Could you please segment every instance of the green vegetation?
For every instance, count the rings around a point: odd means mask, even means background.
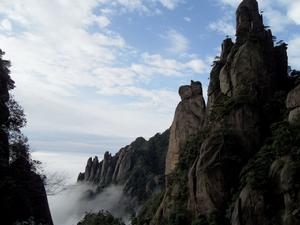
[[[150,224],[150,223],[154,216],[164,196],[164,191],[162,191],[158,193],[155,193],[148,199],[139,213],[139,214],[137,217],[133,216],[132,221],[132,225],[139,225]]]
[[[255,96],[248,95],[246,94],[240,95],[237,97],[229,97],[223,94],[219,97],[219,98],[217,102],[214,106],[210,115],[210,120],[213,121],[218,121],[225,117],[224,116],[229,114],[232,110],[237,109],[241,106],[244,105],[255,105],[257,104],[257,100]]]
[[[44,225],[44,224],[36,222],[34,218],[32,217],[30,217],[27,221],[17,222],[13,225]]]
[[[179,158],[180,158],[179,162],[174,173],[167,178],[171,181],[170,194],[176,192],[176,198],[172,199],[171,208],[171,212],[168,219],[167,224],[172,225],[191,224],[191,218],[190,213],[187,209],[188,189],[188,174],[189,170],[192,166],[196,159],[198,155],[203,141],[208,133],[203,132],[196,136],[191,136],[186,142],[183,148],[182,153]]]
[[[206,137],[208,132],[204,131],[199,134],[200,135],[195,136],[191,136],[186,142],[183,148],[182,153],[180,156],[180,159],[178,164],[176,170],[178,173],[186,173],[188,169],[190,169],[192,165],[197,157],[199,153],[202,143]]]
[[[207,217],[203,216],[199,217],[194,220],[193,221],[191,225],[229,225],[229,224],[228,220],[219,214],[217,213],[212,213]]]
[[[122,221],[121,219],[115,218],[108,212],[103,211],[99,211],[97,214],[93,213],[87,213],[85,216],[77,225],[125,225]]]
[[[132,145],[134,165],[131,170],[129,178],[126,180],[126,184],[124,188],[125,193],[132,194],[137,197],[139,203],[142,203],[149,198],[150,198],[152,193],[145,193],[146,186],[154,177],[159,175],[164,174],[165,166],[165,160],[168,147],[169,139],[169,135],[170,131],[167,130],[161,134],[157,134],[148,141],[142,138],[138,138]]]
[[[253,188],[259,190],[266,190],[269,183],[268,176],[271,164],[277,159],[283,156],[289,155],[296,165],[300,164],[300,124],[291,125],[286,121],[283,122],[275,123],[272,127],[272,137],[268,139],[265,144],[261,149],[242,171],[242,186],[249,184]]]

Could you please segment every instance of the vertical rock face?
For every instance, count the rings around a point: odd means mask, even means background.
[[[262,17],[259,13],[257,0],[243,0],[237,10],[237,39],[234,45],[230,39],[226,39],[223,43],[221,56],[212,69],[208,95],[207,125],[210,130],[210,137],[203,142],[199,156],[189,174],[189,208],[197,215],[206,215],[224,209],[231,195],[231,191],[239,183],[239,174],[242,167],[251,155],[255,154],[261,144],[263,137],[263,131],[270,125],[268,121],[264,120],[263,105],[270,100],[276,91],[283,89],[287,78],[287,73],[285,69],[287,64],[286,46],[274,47],[271,31],[264,29]],[[273,64],[275,60],[279,64]]]
[[[177,217],[185,210],[192,214],[194,218],[202,218],[203,224],[226,224],[225,220],[233,225],[268,224],[298,224],[299,208],[298,204],[299,188],[295,188],[295,174],[299,174],[299,168],[295,164],[295,159],[286,163],[286,167],[280,167],[275,179],[268,177],[268,170],[272,161],[277,157],[271,149],[281,141],[277,136],[272,137],[275,141],[270,145],[263,145],[274,129],[271,124],[282,121],[283,117],[282,111],[286,110],[283,102],[289,89],[289,78],[287,72],[287,49],[284,43],[274,47],[272,32],[265,28],[262,17],[259,13],[257,0],[243,0],[236,11],[236,43],[229,38],[223,41],[221,54],[214,63],[210,76],[207,107],[200,103],[196,107],[191,104],[194,100],[191,86],[181,86],[179,92],[182,100],[177,107],[170,135],[170,142],[166,162],[166,174],[168,178],[164,197],[150,224],[191,224],[192,220],[186,217]],[[299,119],[300,110],[298,100],[300,96],[299,85],[289,93],[286,103],[287,107],[290,111],[289,119],[291,123]],[[194,161],[187,172],[179,162],[186,162],[186,158],[191,156],[191,152],[183,152],[190,147],[187,141],[189,137],[198,135],[202,144],[193,147],[196,154]],[[275,189],[269,189],[270,195],[264,190],[250,186],[254,173],[258,181],[264,173],[265,178],[256,183],[266,182]],[[290,151],[300,143],[296,136],[291,140],[293,147],[286,147]],[[233,210],[227,209],[234,196],[239,196],[238,200],[234,199]],[[196,102],[202,102],[202,95],[199,91]],[[283,188],[286,182],[290,184],[289,188]],[[293,194],[281,195],[288,190]],[[280,128],[278,132],[293,128]],[[279,185],[272,186],[275,180]],[[225,216],[226,211],[233,214]],[[278,197],[278,201],[269,201]],[[272,210],[277,213],[270,213]],[[245,178],[241,179],[242,174]]]
[[[241,4],[239,6],[236,12],[236,29],[237,41],[241,40],[245,40],[250,33],[257,33],[265,30],[264,29],[264,28],[262,16],[258,13],[258,4],[256,0],[243,0]]]
[[[198,134],[202,127],[204,123],[205,119],[205,112],[206,108],[205,103],[202,92],[202,86],[200,82],[193,82],[192,80],[191,85],[181,86],[179,90],[179,94],[181,98],[181,102],[177,106],[174,119],[171,127],[170,134],[170,138],[168,151],[166,161],[166,167],[165,174],[167,175],[173,172],[179,160],[180,151],[187,140],[191,136]]]
[[[287,45],[282,43],[274,47],[272,32],[264,26],[262,17],[259,12],[257,0],[243,0],[236,11],[236,39],[235,43],[229,38],[223,41],[221,56],[217,57],[210,74],[207,108],[204,101],[200,82],[193,82],[189,85],[180,87],[179,92],[182,101],[177,106],[170,132],[169,144],[165,164],[165,173],[166,179],[165,190],[159,197],[159,201],[155,198],[146,206],[137,221],[136,225],[181,224],[217,224],[246,225],[300,225],[300,184],[299,180],[300,174],[300,127],[299,123],[300,109],[300,84],[288,75]],[[137,163],[131,147],[126,148],[116,155],[116,164],[112,180],[123,180],[133,169]],[[133,192],[137,189],[132,184],[135,178],[139,180],[140,176],[136,176],[126,181],[126,190]],[[137,175],[143,175],[147,173],[144,169]],[[152,187],[149,182],[148,188]]]

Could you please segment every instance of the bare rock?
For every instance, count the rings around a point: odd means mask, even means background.
[[[165,175],[170,174],[175,168],[178,162],[180,153],[182,146],[190,136],[195,135],[200,131],[204,123],[205,117],[205,102],[202,93],[202,87],[200,82],[192,82],[191,85],[188,85],[180,87],[179,92],[182,100],[177,107],[174,118],[171,128],[169,146],[166,161],[166,166]]]
[[[293,109],[297,107],[300,107],[300,85],[299,85],[291,91],[289,93],[287,97],[286,104],[287,108],[289,109]]]
[[[238,183],[238,172],[240,169],[244,158],[243,153],[240,151],[242,147],[238,137],[233,134],[224,134],[221,132],[217,132],[206,140],[202,145],[200,152],[199,158],[197,159],[189,173],[189,208],[196,215],[207,215],[224,208],[227,201],[230,195],[230,191],[232,187]]]
[[[231,217],[231,224],[234,225],[252,225],[254,224],[265,225],[269,224],[268,220],[265,216],[265,203],[264,194],[260,191],[256,191],[252,189],[248,186],[247,186],[241,191],[240,195],[235,204],[235,207]]]
[[[298,108],[294,108],[291,112],[290,110],[288,121],[289,119],[290,124],[291,123],[299,122],[300,120],[300,107],[296,107]]]

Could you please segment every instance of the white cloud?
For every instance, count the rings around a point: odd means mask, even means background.
[[[66,175],[66,183],[69,184],[73,184],[75,183],[78,176],[79,172],[84,170],[87,160],[87,159],[93,155],[91,155],[87,153],[86,154],[78,153],[67,153],[61,152],[57,153],[49,152],[34,152],[33,151],[32,156],[34,160],[38,160],[42,162],[42,168],[45,172],[47,174],[51,174],[57,172]],[[102,154],[99,159],[102,160]]]
[[[97,17],[96,21],[101,28],[103,28],[109,26],[111,22],[108,17],[104,16],[100,16],[98,17]]]
[[[290,19],[294,21],[295,24],[300,25],[300,2],[298,1],[293,1],[289,4],[288,5],[288,10],[287,14]]]
[[[271,9],[267,9],[264,13],[264,17],[265,15],[267,19],[268,17],[268,21],[273,32],[279,32],[284,31],[287,25],[291,23],[291,20],[285,15],[281,12],[277,10],[270,8]]]
[[[189,17],[184,17],[184,20],[187,22],[191,22],[191,18]]]
[[[289,44],[288,48],[289,58],[289,62],[292,67],[298,70],[300,70],[300,53],[299,55],[300,49],[300,35],[298,35],[291,39],[288,43]]]
[[[190,70],[194,73],[199,73],[199,74],[204,72],[206,67],[204,62],[202,60],[198,59],[193,59],[189,61],[183,63],[177,61],[173,59],[166,59],[162,57],[159,55],[150,55],[146,52],[143,56],[145,63],[153,67],[153,68],[160,69],[163,71],[157,74],[168,75],[176,75],[183,76],[186,71],[186,70]]]
[[[5,19],[1,21],[0,24],[0,30],[2,30],[11,31],[12,27],[12,25],[10,21],[11,20]]]
[[[163,6],[171,10],[175,9],[182,1],[183,0],[158,0]]]
[[[189,48],[189,42],[187,38],[182,34],[174,29],[171,29],[167,31],[167,32],[164,36],[169,43],[169,46],[168,51],[178,54],[182,54],[186,52]]]
[[[87,212],[96,213],[102,210],[111,212],[114,216],[118,218],[122,218],[125,223],[129,224],[130,215],[127,215],[126,207],[128,202],[123,194],[123,186],[111,186],[106,188],[102,190],[102,192],[93,198],[88,195],[96,191],[95,186],[91,186],[84,184],[76,184],[78,185],[69,186],[64,190],[56,195],[48,197],[49,203],[50,208],[53,219],[54,224],[65,225],[70,225],[77,224],[84,217]]]
[[[16,83],[17,87],[14,92],[17,99],[24,108],[29,122],[28,127],[31,133],[50,132],[70,132],[112,136],[141,136],[149,137],[158,131],[162,131],[170,126],[174,111],[179,99],[176,89],[166,88],[151,88],[146,84],[159,77],[166,79],[188,76],[192,74],[202,74],[205,70],[205,63],[200,59],[195,57],[182,60],[167,58],[159,54],[152,54],[140,52],[128,45],[121,35],[110,30],[109,21],[114,15],[115,11],[110,11],[106,6],[113,3],[107,0],[55,0],[51,1],[17,0],[2,0],[0,4],[0,14],[7,20],[20,29],[16,33],[14,29],[0,33],[0,46],[6,53],[5,58],[12,60],[12,76]],[[183,53],[188,50],[188,41],[182,34],[172,29],[169,34],[173,34],[170,41],[176,51]],[[89,33],[90,26],[96,23],[103,28]],[[129,1],[112,1],[119,6],[134,3]],[[37,149],[44,146],[43,143],[38,143]],[[97,10],[101,16],[94,14]]]
[[[228,35],[234,35],[235,33],[235,28],[231,23],[227,22],[223,21],[225,20],[220,20],[218,21],[212,22],[209,24],[209,28],[214,31],[216,31],[223,34]]]

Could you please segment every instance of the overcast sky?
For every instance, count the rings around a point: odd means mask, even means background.
[[[0,48],[6,52],[5,58],[12,61],[11,76],[16,82],[17,87],[14,92],[16,98],[25,109],[29,125],[24,131],[29,137],[33,149],[40,152],[102,154],[106,150],[117,151],[122,145],[127,144],[138,136],[149,137],[168,128],[171,124],[175,108],[179,100],[177,90],[180,85],[189,83],[191,79],[201,81],[206,92],[210,67],[213,58],[219,54],[221,41],[228,35],[234,37],[235,13],[239,0],[12,0],[0,0]],[[270,26],[278,40],[284,39],[289,45],[290,65],[300,70],[300,0],[260,0],[261,10],[265,18],[265,24]]]

